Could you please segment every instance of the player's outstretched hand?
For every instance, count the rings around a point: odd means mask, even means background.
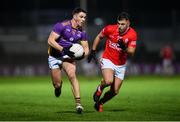
[[[91,51],[87,58],[88,63],[90,63],[92,59],[94,59],[96,63],[97,60],[96,55],[96,51],[95,50],[91,50]]]
[[[118,47],[122,49],[124,51],[126,51],[127,47],[125,43],[124,44],[123,40],[119,40],[118,42],[119,46]]]
[[[73,52],[68,49],[70,49],[72,45],[68,47],[64,47],[63,49],[64,53],[70,57],[70,58],[74,58],[74,52]]]

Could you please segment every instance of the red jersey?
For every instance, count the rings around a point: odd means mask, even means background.
[[[164,59],[171,59],[169,60],[173,59],[173,51],[171,47],[169,46],[164,46],[166,47],[162,48],[161,52]]]
[[[136,48],[136,44],[137,36],[136,31],[132,28],[130,27],[127,31],[127,32],[122,35],[121,36],[119,30],[118,25],[109,25],[105,27],[101,32],[101,34],[107,38],[106,42],[106,46],[102,56],[102,58],[108,59],[114,63],[116,65],[124,65],[126,63],[127,57],[127,52],[122,51],[121,48],[117,47],[119,46],[118,41],[119,40],[121,39],[127,46],[127,47],[131,47]]]

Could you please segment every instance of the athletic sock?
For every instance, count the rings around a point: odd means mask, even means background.
[[[103,98],[101,98],[99,102],[103,104],[110,100],[111,99],[116,95],[113,91],[110,90],[108,91],[104,94]]]
[[[81,102],[80,97],[76,97],[78,98],[75,98],[76,106],[81,105]]]

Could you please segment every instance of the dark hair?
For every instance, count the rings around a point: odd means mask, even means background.
[[[126,12],[122,12],[118,15],[117,20],[119,21],[124,19],[129,20],[130,20],[130,15]]]
[[[75,8],[72,13],[72,15],[73,15],[81,12],[86,13],[88,12],[81,8]]]

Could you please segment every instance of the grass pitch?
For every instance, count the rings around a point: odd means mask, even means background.
[[[101,78],[99,77],[79,77],[81,89],[81,100],[84,107],[84,111],[82,115],[76,114],[75,110],[75,106],[70,84],[70,83],[65,76],[63,80],[62,94],[58,99],[54,95],[54,90],[52,86],[50,77],[44,76],[46,77],[0,77],[0,121],[6,121],[4,120],[15,121],[13,120],[19,121],[23,120],[24,121],[42,121],[54,120],[61,121],[130,121],[148,121],[146,120],[155,121],[171,121],[180,120],[180,76],[165,77],[161,76],[130,76],[126,78],[122,86],[118,95],[106,104],[104,106],[104,112],[100,113],[96,112],[93,107],[94,103],[93,102],[92,96]]]

